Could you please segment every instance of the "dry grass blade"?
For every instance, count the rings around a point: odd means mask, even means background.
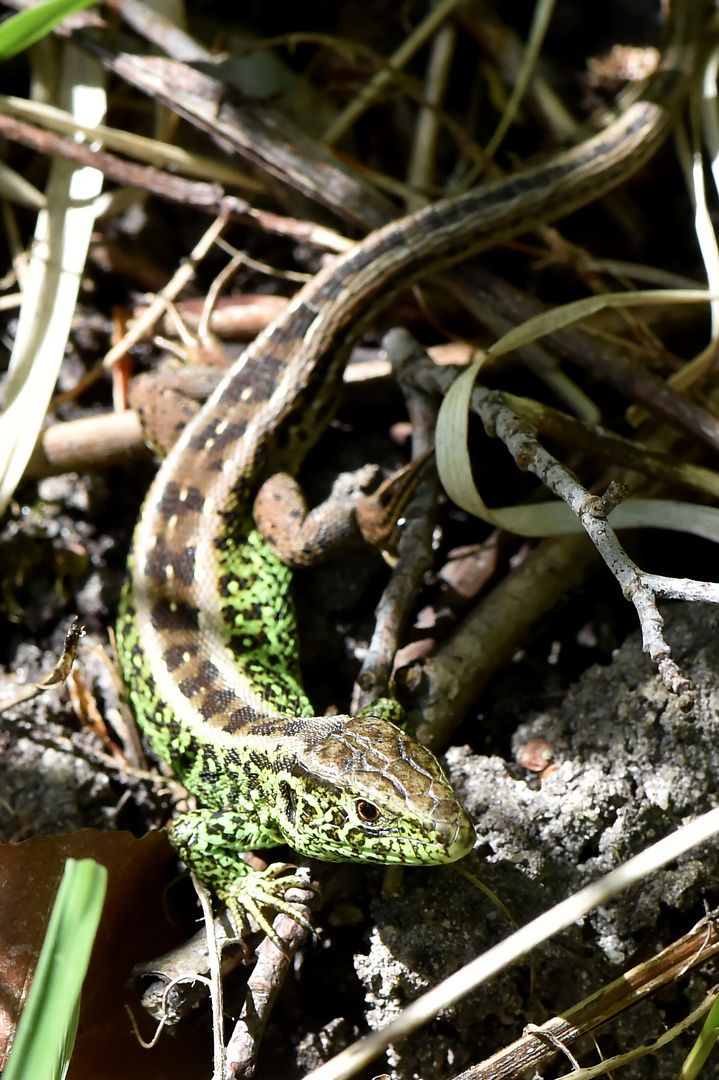
[[[487,157],[493,157],[514,120],[529,83],[532,77],[554,8],[555,0],[538,0],[535,7],[530,33],[512,92],[498,126],[486,147]]]
[[[0,421],[0,511],[5,509],[33,451],[65,351],[95,215],[93,200],[101,191],[103,175],[91,167],[76,168],[67,162],[55,161],[47,193],[47,208],[39,214],[17,331],[11,357],[5,410]],[[105,111],[104,75],[99,65],[67,46],[64,56],[64,94],[73,100],[78,119],[92,126],[101,119]]]
[[[395,72],[403,67],[423,44],[442,24],[458,5],[459,0],[441,0],[388,61],[386,68],[379,71],[364,89],[332,124],[325,133],[323,141],[330,146],[337,142],[366,109],[386,87],[394,76]]]
[[[444,399],[438,420],[436,436],[438,470],[445,490],[458,505],[495,526],[529,537],[550,536],[579,531],[582,527],[566,505],[559,503],[489,509],[474,485],[471,461],[467,452],[468,410],[477,376],[489,357],[499,357],[542,336],[610,307],[622,308],[645,303],[649,305],[671,302],[691,303],[711,301],[713,295],[697,290],[649,290],[644,292],[607,294],[578,301],[539,315],[505,334],[485,355],[455,381]],[[672,528],[719,540],[719,510],[660,500],[647,501],[627,499],[613,512],[612,523],[616,528],[638,525]]]
[[[248,192],[256,193],[263,191],[263,184],[246,173],[211,158],[188,152],[180,147],[101,124],[90,125],[79,122],[70,112],[45,103],[31,101],[10,96],[0,95],[0,112],[25,120],[61,134],[74,135],[81,134],[94,144],[100,139],[104,148],[128,155],[157,168],[173,168],[183,175],[199,177],[206,180],[239,187]]]
[[[369,1035],[312,1073],[306,1080],[346,1080],[372,1061],[393,1043],[404,1038],[510,965],[516,962],[544,941],[563,930],[595,908],[608,903],[611,899],[686,852],[719,834],[719,808],[703,815],[650,847],[595,883],[588,886],[543,914],[473,961],[407,1007],[403,1013],[380,1031]]]
[[[5,163],[0,161],[0,193],[6,198],[12,202],[31,207],[36,210],[42,210],[46,204],[45,196],[28,181]]]

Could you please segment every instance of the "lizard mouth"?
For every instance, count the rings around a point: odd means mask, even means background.
[[[455,862],[465,856],[473,849],[476,837],[474,827],[463,809],[460,816],[450,821],[437,823],[422,837],[405,838],[403,843],[388,835],[388,843],[377,847],[378,861],[394,862],[418,865],[441,865]]]
[[[473,849],[476,838],[475,829],[464,811],[458,823],[453,837],[447,847],[447,861],[452,862],[456,861],[468,854]]]
[[[434,861],[441,864],[454,862],[462,858],[472,850],[475,842],[476,836],[474,828],[468,816],[461,806],[459,814],[451,819],[440,822],[435,825],[436,835],[439,841],[438,848]],[[427,857],[432,853],[427,851]]]

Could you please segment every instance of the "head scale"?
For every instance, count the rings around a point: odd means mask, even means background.
[[[474,844],[474,829],[435,756],[396,726],[381,718],[362,716],[319,719],[309,747],[303,750],[301,763],[293,768],[291,777],[283,787],[283,809],[277,823],[289,844],[303,854],[327,861],[349,861],[424,865],[452,862],[467,854]]]

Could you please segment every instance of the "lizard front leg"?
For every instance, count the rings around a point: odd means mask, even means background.
[[[282,863],[273,864],[264,871],[255,870],[242,856],[252,849],[274,846],[283,841],[262,827],[249,823],[234,811],[204,808],[185,813],[174,820],[168,830],[169,839],[182,860],[226,904],[235,934],[241,939],[248,914],[281,949],[281,944],[263,910],[269,908],[285,913],[311,931],[311,925],[296,904],[283,898],[286,891],[292,888],[312,888],[306,877],[296,873],[286,873],[288,866]]]

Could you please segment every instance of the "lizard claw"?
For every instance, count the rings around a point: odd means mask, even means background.
[[[293,869],[290,864],[273,864],[264,871],[251,873],[236,880],[225,888],[217,890],[217,895],[226,905],[235,934],[241,940],[249,915],[280,950],[284,951],[283,944],[263,910],[269,908],[288,916],[311,932],[313,926],[297,902],[285,899],[285,892],[294,888],[318,892],[318,886],[299,873],[285,874],[286,869]]]

